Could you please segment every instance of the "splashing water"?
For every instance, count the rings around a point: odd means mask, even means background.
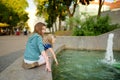
[[[112,33],[110,33],[108,38],[106,51],[104,60],[102,61],[105,63],[109,64],[113,64],[115,61],[113,53],[113,40],[114,34]]]

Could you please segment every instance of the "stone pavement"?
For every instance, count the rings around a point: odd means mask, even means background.
[[[0,36],[0,56],[4,56],[13,52],[21,50],[25,48],[25,46],[28,36],[21,35],[19,36]]]
[[[24,50],[25,46],[28,36],[21,35],[19,36],[0,36],[0,72],[1,72],[5,69],[11,64],[18,58],[23,55]]]
[[[24,69],[21,67],[22,63],[23,57],[18,58],[14,63],[13,63],[3,71],[1,72],[0,76],[0,80],[52,80],[52,77],[51,72],[49,72],[45,71],[45,65],[43,65],[43,66],[32,69]]]

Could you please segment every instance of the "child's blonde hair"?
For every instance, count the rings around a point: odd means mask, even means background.
[[[43,37],[43,43],[47,44],[47,43],[52,45],[53,47],[52,37],[55,38],[56,36],[52,34],[49,34]]]

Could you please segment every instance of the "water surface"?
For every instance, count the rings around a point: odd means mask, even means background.
[[[120,69],[114,68],[113,66],[105,64],[102,63],[101,60],[104,59],[105,53],[105,51],[88,51],[72,50],[64,50],[60,52],[57,56],[59,64],[58,66],[54,65],[54,62],[53,65],[53,80],[120,80]],[[114,52],[113,55],[114,53],[114,57],[118,63],[119,61],[120,63],[120,52]]]

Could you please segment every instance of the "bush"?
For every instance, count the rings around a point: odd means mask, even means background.
[[[110,20],[109,16],[105,16],[98,18],[94,16],[90,17],[87,17],[85,21],[83,21],[80,23],[81,27],[80,29],[78,26],[77,26],[73,28],[73,35],[76,36],[93,36],[102,34],[108,32],[117,28],[120,27],[120,25],[116,24],[112,25],[110,25]]]

